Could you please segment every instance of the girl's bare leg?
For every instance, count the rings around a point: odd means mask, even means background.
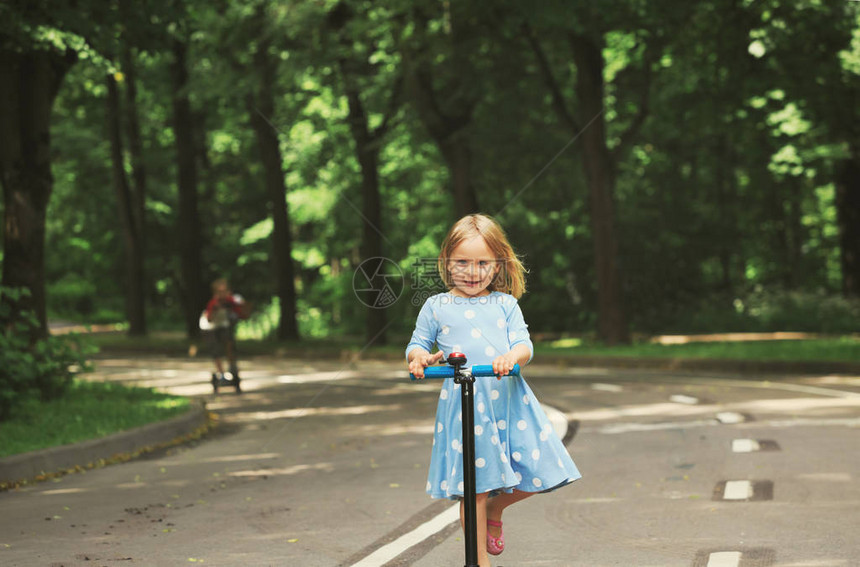
[[[236,363],[235,348],[233,340],[228,340],[226,344],[226,353],[230,369],[231,372],[235,371],[237,367]]]
[[[486,549],[487,511],[488,493],[476,494],[477,554],[478,552],[478,562],[480,567],[490,567],[489,556]],[[465,532],[465,518],[464,499],[460,499],[460,516],[461,526]]]
[[[501,528],[496,526],[486,526],[486,519],[493,520],[499,522],[501,520],[504,509],[513,504],[534,495],[534,493],[524,492],[515,490],[511,493],[502,493],[488,500],[485,505],[485,519],[484,523],[485,529],[489,529],[490,533],[493,537],[498,537],[501,532]]]

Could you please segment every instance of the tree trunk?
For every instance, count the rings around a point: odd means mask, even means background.
[[[452,135],[448,135],[443,138],[437,139],[437,143],[448,167],[456,217],[460,218],[466,215],[479,212],[477,194],[473,183],[471,170],[472,152],[464,132],[459,132]]]
[[[432,57],[423,51],[411,51],[407,49],[402,52],[406,69],[406,84],[413,103],[420,119],[442,154],[449,172],[449,180],[456,218],[479,211],[479,199],[472,179],[471,164],[471,150],[467,134],[474,110],[479,101],[478,96],[467,87],[474,71],[470,63],[470,54],[466,53],[463,44],[471,33],[464,19],[451,16],[453,55],[450,65],[460,81],[452,88],[458,90],[455,97],[450,91],[440,95],[458,99],[458,104],[443,109],[439,102],[439,96],[434,87]],[[416,23],[416,36],[423,39],[428,25],[427,20],[421,16]],[[423,50],[427,47],[422,45],[419,49]]]
[[[134,217],[134,201],[125,170],[124,157],[121,132],[121,118],[120,99],[115,75],[109,74],[106,79],[108,96],[106,111],[114,187],[117,198],[118,214],[125,249],[126,287],[126,311],[130,326],[129,335],[138,336],[145,334],[142,304],[138,303],[142,298],[142,277],[143,255],[141,247],[140,236]]]
[[[181,293],[187,334],[189,338],[199,337],[200,331],[198,324],[200,313],[206,302],[206,290],[201,277],[202,271],[200,225],[198,206],[197,177],[194,148],[192,111],[188,94],[187,45],[183,40],[174,39],[172,44],[173,60],[171,64],[173,123],[177,154],[179,202],[177,235],[180,250],[181,274]]]
[[[856,157],[838,163],[836,179],[836,202],[842,271],[843,294],[850,298],[860,298],[860,159]]]
[[[47,335],[44,254],[46,212],[52,188],[50,137],[50,122],[52,106],[64,77],[75,61],[74,53],[63,54],[49,50],[17,51],[3,48],[0,52],[0,182],[2,186],[4,202],[3,253],[2,285],[30,290],[28,296],[13,304],[4,324],[13,323],[24,310],[35,313],[39,326],[31,331],[33,339]],[[4,295],[3,302],[9,301]]]
[[[341,64],[349,111],[348,121],[355,145],[356,156],[361,169],[362,207],[363,225],[361,251],[362,260],[383,256],[381,200],[380,196],[378,164],[379,158],[379,140],[374,138],[368,129],[367,116],[357,88],[349,76],[344,64]],[[381,307],[368,306],[366,321],[366,342],[382,345],[387,344],[385,310]]]
[[[145,268],[146,248],[146,218],[145,214],[146,186],[146,172],[143,157],[143,147],[137,107],[136,69],[133,55],[127,41],[122,41],[121,63],[125,78],[125,107],[126,125],[132,174],[130,209],[135,238],[135,251],[132,262],[134,267],[130,273],[136,283],[130,285],[128,291],[130,336],[143,336],[147,334],[146,311],[146,302],[148,285]]]
[[[618,264],[618,247],[615,228],[614,195],[615,177],[614,164],[606,143],[606,131],[603,110],[604,95],[603,86],[603,73],[604,63],[599,42],[583,36],[571,36],[571,44],[577,71],[576,90],[581,107],[582,123],[586,124],[582,136],[584,149],[583,160],[589,190],[591,223],[593,231],[598,290],[598,336],[605,343],[611,345],[630,342],[630,336],[623,306]]]
[[[288,208],[278,133],[270,123],[274,115],[274,105],[273,90],[276,68],[267,51],[268,43],[262,40],[254,57],[254,64],[261,81],[256,100],[249,101],[249,110],[252,126],[255,132],[265,173],[265,183],[273,221],[272,241],[277,291],[280,306],[279,323],[277,334],[278,340],[300,340],[296,316],[296,296],[294,280],[295,276],[291,252],[292,248]]]
[[[734,292],[733,264],[736,260],[737,240],[735,236],[737,232],[737,215],[733,213],[732,207],[736,205],[732,183],[729,177],[731,159],[729,153],[729,143],[725,136],[719,136],[712,140],[710,154],[718,157],[718,165],[714,173],[713,186],[717,192],[714,197],[716,218],[714,225],[722,236],[717,239],[716,245],[722,276],[721,291],[728,295]],[[716,100],[712,100],[714,111],[714,117],[718,115]]]
[[[465,132],[471,120],[471,108],[465,109],[454,117],[443,114],[436,101],[436,95],[433,90],[432,81],[426,68],[416,68],[410,74],[407,81],[412,99],[421,121],[436,144],[445,160],[449,173],[450,188],[456,217],[460,218],[468,214],[479,212],[478,197],[472,180],[471,169],[471,149]]]
[[[774,210],[777,216],[777,241],[774,246],[781,258],[780,279],[785,289],[792,290],[803,284],[803,260],[802,247],[804,239],[802,219],[802,179],[798,177],[788,176],[780,183],[774,183],[771,191],[773,202],[770,208]]]

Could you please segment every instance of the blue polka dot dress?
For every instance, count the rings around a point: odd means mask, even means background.
[[[519,490],[526,492],[548,492],[572,482],[582,477],[534,395],[522,376],[497,378],[477,377],[474,385],[475,419],[476,493]],[[520,307],[513,296],[498,291],[479,297],[465,298],[446,292],[429,297],[421,309],[406,354],[418,346],[430,352],[434,343],[447,355],[454,351],[466,354],[468,366],[490,364],[498,356],[506,353],[515,345],[524,344],[534,351]],[[442,382],[437,408],[432,453],[426,489],[430,497],[457,499],[464,495],[461,397],[459,385],[449,379]]]

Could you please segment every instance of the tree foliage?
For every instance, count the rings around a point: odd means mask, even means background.
[[[7,50],[50,44],[78,54],[58,90],[50,121],[52,189],[46,214],[44,268],[49,312],[88,320],[124,318],[128,285],[111,166],[105,73],[115,73],[124,94],[120,41],[127,41],[133,58],[140,137],[139,164],[146,170],[144,292],[150,328],[179,327],[185,310],[200,312],[199,298],[186,305],[178,244],[179,176],[171,74],[174,38],[186,40],[187,81],[180,91],[188,99],[200,220],[199,277],[203,283],[223,275],[257,306],[258,326],[273,332],[284,317],[294,317],[300,337],[367,336],[389,324],[388,336],[408,332],[418,295],[416,263],[435,256],[445,232],[457,215],[476,208],[498,217],[530,271],[523,307],[536,333],[593,333],[599,327],[602,261],[615,261],[619,290],[610,300],[621,307],[633,333],[803,327],[807,316],[773,317],[773,308],[801,313],[858,293],[859,170],[860,3],[839,1],[801,1],[618,2],[598,11],[586,5],[552,2],[529,7],[504,1],[487,8],[458,3],[414,2],[221,0],[213,3],[149,2],[121,12],[119,2],[53,9],[12,4],[2,19]],[[391,258],[405,274],[405,293],[374,325],[353,291],[354,270],[370,254]],[[604,156],[616,245],[600,246],[592,180],[596,156]],[[601,99],[587,100],[581,87],[587,64],[582,41],[600,61]],[[589,109],[599,109],[605,133],[589,143]],[[260,134],[268,134],[280,173],[264,160]],[[135,162],[126,137],[122,167],[132,180]],[[286,230],[272,214],[282,199],[289,217]],[[282,291],[288,266],[295,295]],[[129,114],[118,115],[127,138]],[[849,316],[837,328],[857,329]]]
[[[61,396],[69,385],[75,373],[88,368],[87,358],[92,354],[91,348],[74,336],[48,337],[31,341],[32,329],[40,324],[32,312],[22,309],[15,321],[0,329],[0,421],[10,418],[14,409],[36,400],[49,400]],[[13,289],[0,286],[0,319],[9,320],[9,314],[4,311],[11,309],[20,309],[21,300],[26,298],[29,292],[25,289]]]

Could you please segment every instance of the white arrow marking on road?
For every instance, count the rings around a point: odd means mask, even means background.
[[[725,486],[723,498],[725,500],[746,500],[752,497],[753,493],[753,487],[751,482],[747,480],[741,480],[739,481],[728,481]]]
[[[753,439],[735,439],[732,443],[732,448],[733,452],[738,453],[744,453],[755,452],[760,451],[761,447],[758,441]]]
[[[745,421],[744,415],[736,412],[719,412],[716,416],[717,420],[724,424],[732,424],[741,423]]]
[[[592,383],[590,387],[594,390],[604,391],[611,392],[620,392],[624,389],[621,386],[613,384],[597,383]]]
[[[670,401],[677,403],[685,404],[690,405],[694,405],[698,404],[699,400],[694,397],[683,395],[673,395],[670,397]]]
[[[706,567],[739,567],[741,556],[741,552],[717,552],[715,553],[711,553]]]

